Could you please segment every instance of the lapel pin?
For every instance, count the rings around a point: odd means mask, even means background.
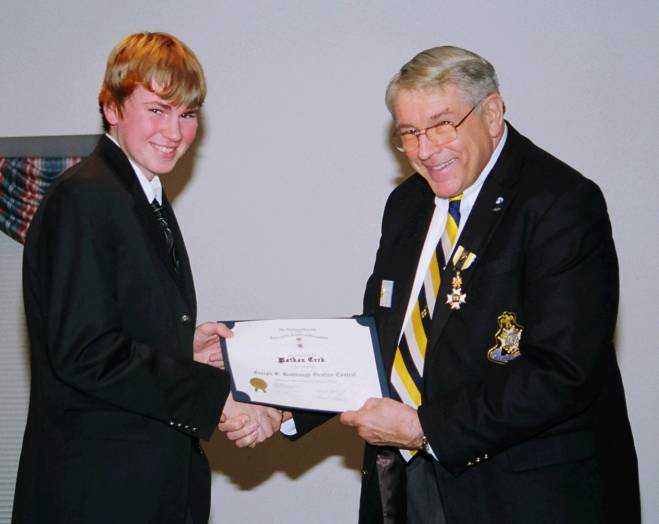
[[[465,270],[469,268],[473,263],[477,257],[475,253],[469,251],[461,245],[455,250],[454,255],[452,259],[452,263],[455,268],[459,270]]]

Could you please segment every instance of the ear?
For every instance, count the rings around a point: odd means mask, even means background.
[[[103,104],[103,111],[105,118],[110,125],[112,126],[116,126],[121,116],[121,112],[119,108],[115,102],[111,102]]]
[[[483,102],[483,107],[489,131],[490,137],[499,137],[503,133],[504,125],[504,119],[505,105],[503,100],[499,94],[491,94]]]

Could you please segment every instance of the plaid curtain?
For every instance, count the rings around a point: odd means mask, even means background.
[[[14,158],[0,157],[0,229],[20,243],[24,243],[26,233],[35,212],[44,195],[51,184],[62,172],[80,161],[81,157],[63,158]]]

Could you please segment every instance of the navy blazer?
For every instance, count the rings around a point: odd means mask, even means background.
[[[420,422],[437,459],[434,469],[448,524],[492,524],[640,522],[640,509],[636,455],[627,414],[623,388],[612,342],[618,306],[618,266],[604,198],[596,185],[519,134],[508,123],[509,135],[498,160],[484,183],[457,243],[477,257],[471,266],[460,272],[465,303],[453,310],[446,302],[456,273],[451,265],[444,271],[425,358]],[[434,207],[434,193],[422,177],[414,174],[391,193],[384,211],[381,238],[372,275],[367,282],[363,313],[375,316],[385,368],[389,376],[416,269]],[[376,461],[379,448],[366,444],[359,520],[363,523],[405,522],[405,484],[401,478],[382,489],[384,460]],[[321,416],[295,416],[301,434],[320,422]],[[391,305],[380,305],[380,291],[384,280],[394,282]],[[399,454],[395,453],[391,471],[405,471]]]
[[[93,154],[61,176],[42,203],[29,229],[24,252],[23,287],[32,362],[30,405],[16,488],[13,522],[181,523],[189,510],[198,522],[208,520],[210,485],[208,466],[197,439],[211,437],[229,390],[229,380],[223,371],[192,361],[192,344],[196,320],[196,301],[189,259],[173,212],[165,197],[164,212],[174,235],[180,266],[176,272],[157,222],[126,155],[110,140],[103,136]]]

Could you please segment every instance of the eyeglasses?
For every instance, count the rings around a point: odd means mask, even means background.
[[[401,152],[413,152],[419,149],[419,136],[425,135],[430,142],[436,146],[442,146],[456,139],[458,129],[466,120],[483,100],[481,98],[457,124],[453,124],[450,122],[443,121],[433,126],[418,130],[412,128],[404,131],[395,133],[393,137],[395,148]]]

